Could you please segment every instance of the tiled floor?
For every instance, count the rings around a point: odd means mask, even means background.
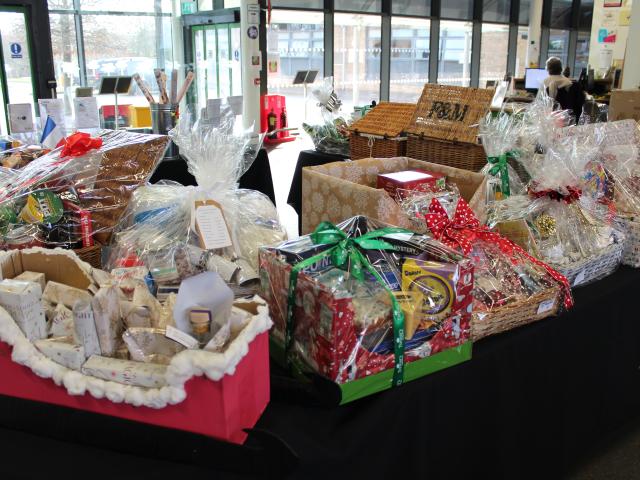
[[[287,204],[287,199],[299,152],[306,149],[313,148],[313,144],[308,136],[303,134],[294,141],[281,144],[275,147],[267,147],[269,157],[277,208],[281,222],[285,228],[290,238],[294,238],[298,236],[298,216],[292,207]]]

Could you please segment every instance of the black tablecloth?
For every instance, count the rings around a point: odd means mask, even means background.
[[[302,197],[302,169],[305,167],[316,166],[347,159],[348,157],[336,154],[334,155],[325,154],[314,150],[304,150],[300,152],[294,173],[288,197],[287,202],[298,214],[298,227],[301,232]]]
[[[576,308],[565,314],[483,340],[474,345],[473,360],[342,407],[328,408],[301,403],[277,378],[273,386],[273,399],[257,426],[280,437],[300,458],[291,478],[388,478],[465,479],[555,479],[599,445],[597,441],[640,414],[640,325],[636,300],[640,271],[622,267],[614,276],[575,291]],[[198,469],[223,467],[240,471],[287,471],[292,459],[284,444],[252,441],[245,447],[228,446],[202,437],[138,425],[129,422],[0,396],[0,441],[10,443],[0,464],[0,471],[45,471],[56,458],[59,466],[87,454],[100,455],[106,471],[125,468],[175,473],[175,465],[169,459],[196,465]],[[48,440],[45,436],[67,437],[77,442],[118,446],[139,455],[157,456],[161,461],[102,450],[87,452],[88,447]],[[19,433],[5,427],[40,433],[36,436]]]
[[[254,162],[247,172],[242,176],[239,183],[241,188],[251,189],[259,191],[268,196],[275,205],[275,197],[270,165],[268,156],[265,149],[261,149],[258,154]],[[162,161],[154,173],[150,181],[151,183],[155,183],[160,180],[173,180],[185,185],[196,185],[195,179],[188,170],[186,162],[182,159],[178,160],[166,160]]]

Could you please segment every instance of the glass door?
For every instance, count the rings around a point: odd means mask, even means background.
[[[239,24],[215,24],[213,25],[200,25],[192,27],[192,42],[196,81],[196,97],[194,103],[198,111],[206,107],[207,99],[224,98],[235,95],[241,95],[240,37]]]
[[[0,134],[8,134],[8,118],[6,105],[10,103],[28,103],[32,105],[32,111],[35,120],[36,104],[30,42],[28,31],[27,15],[24,9],[19,7],[0,7],[0,115]]]

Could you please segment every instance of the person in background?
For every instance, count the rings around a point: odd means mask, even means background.
[[[556,57],[550,57],[546,63],[546,68],[549,75],[544,81],[544,86],[547,90],[550,97],[556,100],[557,94],[559,89],[570,87],[572,83],[570,79],[562,75],[563,70],[562,65],[562,61]]]

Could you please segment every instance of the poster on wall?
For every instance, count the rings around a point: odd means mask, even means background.
[[[620,10],[618,22],[619,26],[630,26],[631,13],[631,9],[627,7]]]
[[[616,42],[616,37],[617,33],[615,29],[600,28],[598,31],[598,42],[600,43],[611,44]]]
[[[604,48],[600,51],[599,58],[599,68],[604,70],[608,69],[612,64],[613,54],[613,50],[608,48]]]

